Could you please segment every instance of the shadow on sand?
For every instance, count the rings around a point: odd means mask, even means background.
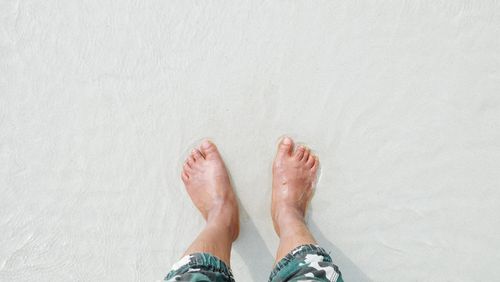
[[[316,239],[319,245],[324,248],[328,251],[331,251],[331,255],[334,262],[339,268],[342,274],[344,281],[349,282],[370,282],[374,281],[369,278],[350,260],[348,256],[347,256],[327,238],[323,234],[316,223],[311,220],[308,225],[312,233]]]
[[[241,281],[268,281],[269,276],[273,266],[274,260],[274,256],[267,248],[264,240],[259,233],[254,223],[242,206],[240,204],[240,212],[245,219],[240,222],[241,224],[240,236],[238,239],[237,244],[234,245],[234,249],[241,257],[250,270],[251,279],[244,279]]]

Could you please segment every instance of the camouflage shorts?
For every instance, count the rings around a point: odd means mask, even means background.
[[[293,250],[277,263],[269,278],[269,282],[294,281],[332,281],[343,282],[341,274],[337,266],[333,264],[332,260],[328,253],[322,248],[316,245],[301,245]],[[206,281],[224,281],[235,282],[231,271],[224,262],[212,255],[207,253],[196,253],[184,257],[174,265],[172,269],[166,277],[164,281],[189,281],[193,282]]]

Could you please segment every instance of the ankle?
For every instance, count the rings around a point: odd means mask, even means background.
[[[305,215],[304,211],[301,211],[300,209],[293,207],[283,207],[281,208],[276,210],[276,212],[273,220],[279,225],[284,225],[297,222],[304,222]]]
[[[237,209],[235,213],[235,209],[229,205],[221,205],[212,208],[208,214],[206,226],[208,228],[213,228],[218,229],[223,232],[229,234],[234,241],[238,235],[239,231],[239,222]]]
[[[302,229],[306,226],[304,213],[298,209],[292,208],[283,208],[285,209],[278,210],[275,215],[274,222],[275,227],[279,237],[281,237],[286,234],[295,232]]]

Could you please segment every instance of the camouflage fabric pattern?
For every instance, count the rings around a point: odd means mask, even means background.
[[[165,278],[164,281],[170,282],[172,281],[207,282],[211,281],[220,282],[234,282],[233,274],[223,261],[208,253],[193,253],[195,254],[188,255],[184,257],[179,261],[173,265],[172,269]]]
[[[316,245],[309,244],[307,245],[301,245],[293,250],[277,263],[269,278],[269,282],[296,281],[320,281],[343,282],[342,276],[338,268],[333,262],[329,254],[322,248]]]
[[[320,281],[343,282],[341,274],[337,266],[333,264],[332,260],[328,253],[323,249],[316,245],[301,245],[293,250],[277,263],[269,278],[269,282],[296,281]],[[166,282],[175,281],[188,281],[192,282],[211,281],[235,282],[231,271],[224,262],[212,255],[207,253],[196,253],[184,257],[172,267],[172,269],[165,279]]]

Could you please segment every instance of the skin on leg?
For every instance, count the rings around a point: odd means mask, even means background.
[[[309,149],[303,146],[299,146],[294,150],[293,140],[288,137],[281,139],[273,165],[272,204],[271,210],[274,228],[280,239],[279,246],[276,255],[275,264],[284,257],[292,250],[300,245],[307,244],[315,244],[316,242],[305,222],[305,213],[309,202],[312,197],[314,185],[317,177],[317,173],[319,165],[319,159],[311,153]]]
[[[206,219],[206,224],[204,228],[186,251],[184,255],[195,253],[209,253],[219,258],[229,266],[230,262],[231,247],[234,240],[238,237],[239,231],[239,217],[238,206],[235,195],[230,182],[228,174],[223,161],[215,145],[206,139],[198,149],[194,149],[184,164],[181,176],[187,191],[191,199],[202,215]]]
[[[230,267],[230,258],[232,243],[233,241],[229,231],[221,229],[215,225],[207,224],[190,246],[189,246],[184,255],[188,255],[194,253],[209,253],[217,257],[223,261]]]

